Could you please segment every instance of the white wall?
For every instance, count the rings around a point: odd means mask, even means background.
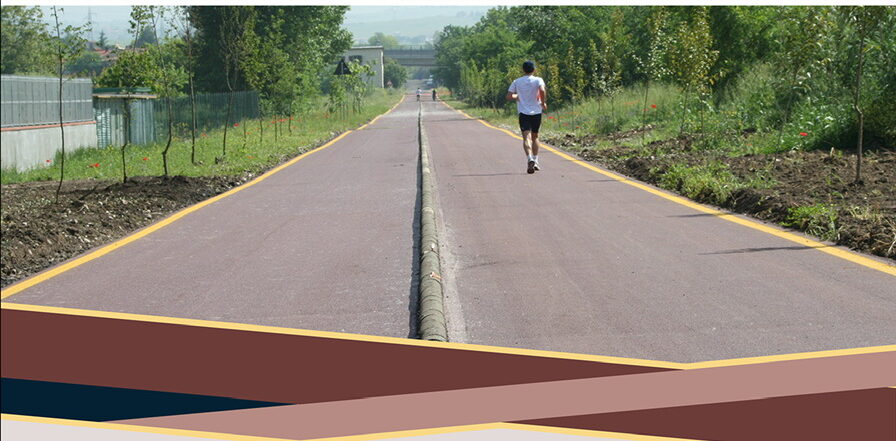
[[[0,132],[0,166],[5,169],[12,168],[23,171],[40,166],[45,166],[48,159],[55,160],[56,152],[61,151],[61,133],[59,125],[28,129],[6,129]],[[93,122],[84,124],[68,125],[64,127],[66,149],[67,153],[83,148],[97,146],[97,139],[96,124]]]
[[[355,47],[350,49],[343,53],[343,57],[347,63],[351,56],[362,56],[361,64],[370,64],[374,71],[374,76],[367,78],[367,83],[379,88],[384,88],[383,46],[370,46],[368,47]]]

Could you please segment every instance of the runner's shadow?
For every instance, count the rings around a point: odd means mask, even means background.
[[[826,248],[830,246],[826,245],[823,245],[821,246],[798,246],[776,247],[767,247],[747,248],[721,251],[706,253],[700,253],[700,255],[711,255],[734,254],[752,253],[756,252],[775,251],[798,251],[815,249]]]

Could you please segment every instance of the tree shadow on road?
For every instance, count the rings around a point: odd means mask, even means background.
[[[705,253],[700,253],[700,255],[709,255],[732,254],[738,254],[759,252],[772,251],[798,251],[815,249],[826,248],[830,246],[824,245],[822,246],[793,246],[771,247],[761,247],[727,250]]]

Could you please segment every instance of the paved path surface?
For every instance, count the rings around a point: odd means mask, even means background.
[[[610,179],[546,151],[539,154],[544,170],[527,176],[521,141],[469,119],[439,103],[424,103],[424,123],[429,139],[443,226],[442,253],[448,278],[447,313],[451,341],[685,362],[890,344],[896,341],[896,277],[708,215]]]
[[[414,273],[414,229],[418,171],[417,103],[411,98],[364,130],[352,132],[335,144],[304,159],[252,187],[207,206],[139,240],[6,299],[11,302],[282,326],[320,330],[403,337],[415,332],[416,315]]]
[[[896,277],[698,211],[613,180],[547,152],[541,153],[544,171],[527,176],[520,141],[425,98],[420,105],[411,98],[383,118],[249,188],[192,213],[154,233],[6,299],[13,302],[402,337],[415,335],[417,187],[418,183],[417,108],[422,104],[431,147],[440,217],[450,339],[461,342],[684,362],[892,344],[896,341]]]

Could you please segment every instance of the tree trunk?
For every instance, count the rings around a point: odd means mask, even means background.
[[[857,113],[858,121],[857,154],[855,184],[862,184],[861,173],[861,168],[863,156],[863,113],[860,107],[861,85],[863,65],[864,37],[864,28],[860,32],[860,41],[858,57],[858,62],[856,78],[856,84],[854,98],[854,109]]]
[[[234,93],[231,88],[228,99],[228,105],[225,124],[224,129],[224,133],[222,147],[222,161],[226,156],[228,126],[231,124],[232,106]]]
[[[189,77],[190,96],[191,106],[191,163],[195,165],[196,163],[196,135],[195,137],[196,129],[196,113],[195,96],[193,78],[192,73]]]
[[[685,88],[682,116],[680,124],[680,128],[679,137],[683,136],[684,130],[685,120],[686,120],[689,107],[688,105],[690,88],[689,86]]]
[[[167,103],[168,123],[168,136],[166,146],[162,153],[163,161],[164,174],[165,178],[169,178],[168,160],[167,156],[173,139],[173,118],[172,99],[170,96],[166,99]]]
[[[65,152],[65,141],[63,117],[63,68],[64,56],[61,42],[57,42],[58,46],[59,80],[59,123],[61,134],[61,147],[60,176],[55,195],[55,202],[58,203],[64,178]],[[57,11],[55,5],[53,8],[57,38],[61,40],[61,34]]]
[[[60,176],[56,191],[55,202],[58,203],[62,185],[64,178],[65,152],[65,141],[63,117],[63,57],[60,49],[59,60],[59,110],[61,141],[61,151],[60,172]],[[57,19],[57,30],[58,28],[58,17]]]
[[[126,163],[125,156],[126,148],[129,143],[130,137],[130,101],[126,99],[124,101],[124,110],[123,114],[124,122],[124,139],[121,148],[122,174],[123,178],[121,182],[126,183],[128,178],[126,170]]]
[[[644,104],[642,114],[642,147],[645,143],[646,129],[646,119],[648,104],[648,98],[650,79],[649,81],[649,77],[645,82]]]

